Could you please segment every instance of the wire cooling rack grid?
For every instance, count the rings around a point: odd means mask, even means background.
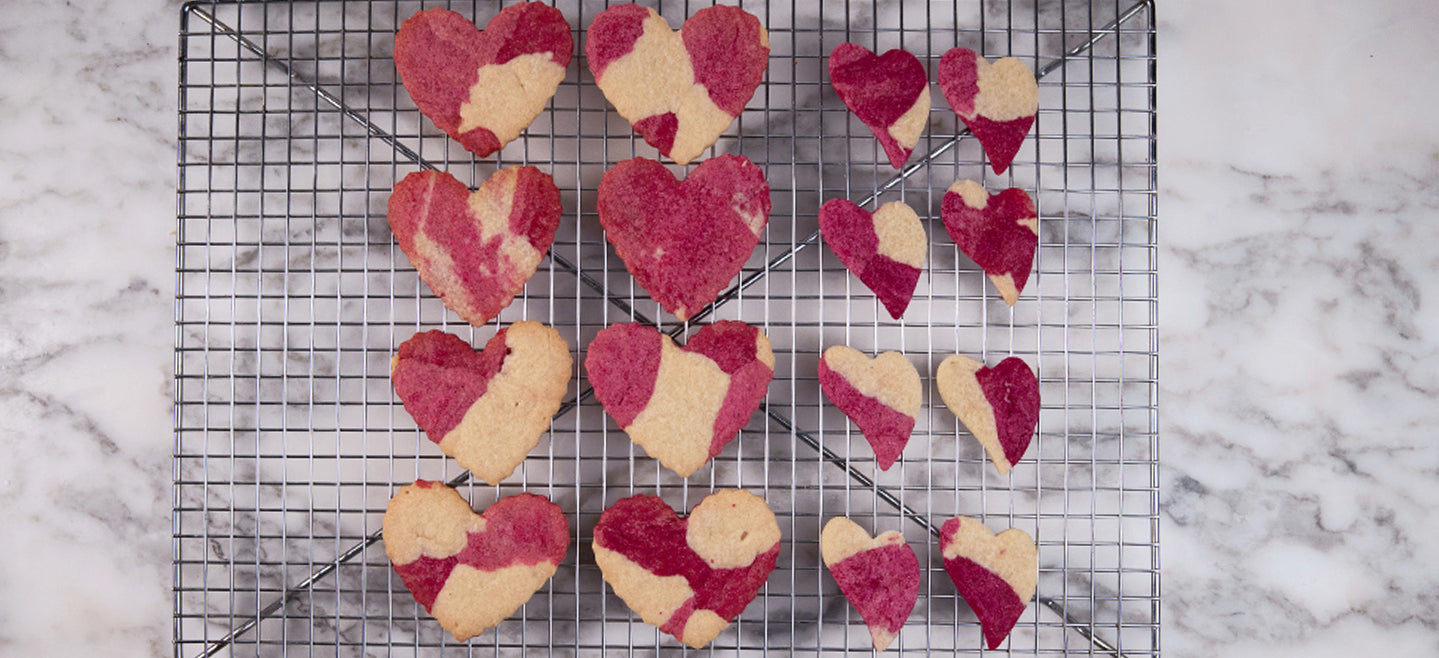
[[[174,537],[175,655],[482,655],[651,653],[689,651],[636,619],[602,582],[588,545],[600,511],[621,497],[643,491],[686,510],[713,489],[743,485],[763,495],[779,519],[785,542],[778,566],[756,600],[706,651],[790,654],[869,651],[868,633],[821,565],[816,541],[825,519],[848,514],[872,531],[902,530],[926,569],[919,603],[891,651],[980,654],[981,630],[943,571],[933,527],[952,515],[980,516],[993,530],[1017,526],[1037,537],[1041,565],[1038,594],[1001,653],[1154,656],[1159,649],[1156,429],[1157,336],[1154,20],[1151,1],[743,3],[769,28],[772,49],[766,82],[712,153],[741,153],[765,168],[775,204],[768,231],[734,287],[699,319],[740,319],[761,326],[775,345],[776,375],[764,407],[710,468],[681,480],[633,447],[592,399],[580,367],[568,403],[518,474],[496,488],[473,484],[418,431],[391,391],[387,364],[394,347],[418,330],[442,327],[481,345],[497,327],[472,328],[452,315],[420,282],[388,231],[384,208],[393,182],[420,166],[447,170],[473,186],[499,167],[529,162],[554,175],[567,211],[549,258],[496,325],[530,317],[557,327],[583,360],[585,345],[602,326],[638,318],[682,338],[692,331],[649,301],[605,243],[594,213],[594,190],[608,164],[636,155],[656,156],[604,102],[583,62],[583,31],[602,4],[562,0],[557,4],[575,28],[577,59],[548,110],[497,158],[476,161],[421,117],[394,77],[393,30],[420,2],[190,3],[181,13]],[[452,481],[477,509],[522,490],[544,494],[563,507],[576,532],[575,545],[553,579],[513,617],[467,644],[457,644],[424,613],[394,576],[378,541],[381,515],[393,490],[418,478]],[[850,115],[826,83],[825,56],[845,40],[879,50],[903,46],[933,67],[942,51],[958,45],[1025,59],[1040,75],[1041,112],[1011,171],[994,177],[936,89],[928,133],[905,170],[895,173],[867,129]],[[817,238],[816,208],[827,198],[849,198],[869,207],[900,198],[928,218],[929,262],[904,320],[893,322]],[[955,351],[995,360],[1015,353],[1037,368],[1044,401],[1038,437],[1010,477],[1000,477],[928,383],[940,359]],[[902,350],[926,377],[925,408],[904,460],[888,472],[876,471],[868,445],[837,410],[823,403],[815,377],[819,352],[841,342],[865,351]],[[1043,225],[1035,273],[1012,311],[945,234],[937,212],[944,189],[959,177],[1032,191]],[[453,2],[453,8],[483,23],[499,10],[492,2]],[[702,3],[665,1],[659,11],[676,25]]]

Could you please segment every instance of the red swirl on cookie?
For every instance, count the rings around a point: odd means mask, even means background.
[[[559,191],[550,176],[531,166],[517,166],[497,171],[472,194],[464,184],[445,172],[425,171],[411,173],[396,185],[388,203],[388,220],[397,241],[426,284],[465,321],[480,327],[498,314],[525,285],[552,244],[562,213]]]
[[[876,650],[884,651],[900,631],[916,603],[922,574],[916,556],[898,531],[889,531],[872,538],[862,527],[845,517],[835,517],[825,524],[820,539],[821,557],[847,600],[855,607],[867,624]]]
[[[649,144],[679,164],[687,164],[709,147],[740,113],[762,80],[769,56],[769,36],[756,17],[737,7],[721,5],[700,10],[687,20],[679,31],[672,31],[667,21],[652,9],[629,4],[614,6],[597,15],[588,29],[585,48],[588,65],[605,97]]]
[[[922,402],[922,384],[917,370],[901,353],[884,352],[872,360],[850,347],[836,345],[826,350],[820,359],[818,377],[824,395],[856,424],[872,447],[881,470],[887,470],[898,459],[910,437]]]
[[[1038,244],[1039,228],[1035,204],[1028,194],[1017,188],[1010,188],[992,195],[974,181],[962,180],[950,185],[943,198],[941,216],[948,233],[959,248],[984,270],[1008,305],[1014,306],[1032,270]]]
[[[938,70],[938,83],[949,105],[977,139],[990,159],[993,170],[998,175],[1008,168],[1033,124],[1038,110],[1038,85],[1033,73],[1018,59],[1007,57],[990,64],[974,51],[963,48],[954,48],[942,55]]]
[[[769,187],[760,168],[742,156],[724,155],[701,162],[682,183],[661,163],[643,158],[625,160],[606,172],[598,188],[596,206],[605,235],[638,283],[662,306],[683,321],[712,301],[740,271],[758,243],[768,220],[771,205]]]
[[[387,556],[406,587],[436,620],[460,642],[473,637],[515,613],[555,572],[570,546],[569,524],[559,506],[540,496],[524,493],[499,500],[477,515],[455,490],[435,482],[419,481],[400,489],[390,501],[384,514],[382,535]]]
[[[1041,405],[1038,379],[1026,363],[1018,357],[1008,357],[993,367],[985,367],[977,360],[961,355],[952,355],[942,362],[936,372],[936,385],[946,406],[955,413],[984,448],[1001,476],[1008,473],[1028,449],[1038,422]]]
[[[895,49],[878,56],[862,46],[843,42],[831,52],[828,62],[831,83],[840,99],[873,133],[883,147],[893,167],[900,169],[910,156],[927,126],[930,107],[930,94],[927,73],[918,59],[906,51]]]
[[[570,27],[559,10],[537,1],[508,6],[492,19],[483,31],[458,13],[438,8],[421,11],[404,22],[395,38],[394,59],[403,84],[422,113],[463,146],[480,157],[486,157],[517,137],[540,113],[564,77],[574,49]]]
[[[722,490],[704,498],[686,518],[681,518],[660,498],[640,495],[622,499],[604,511],[594,529],[593,551],[603,578],[640,618],[696,649],[710,642],[753,600],[777,562],[781,536],[776,519],[762,499],[744,490]]]
[[[439,331],[420,332],[402,344],[392,361],[392,383],[407,412],[441,450],[486,483],[495,484],[512,474],[548,428],[567,390],[573,364],[568,345],[556,330],[532,321],[522,321],[496,333],[482,352],[475,352],[462,338]]]
[[[891,316],[896,319],[902,316],[911,300],[923,268],[927,246],[927,237],[918,215],[907,205],[898,201],[887,203],[871,214],[848,200],[832,199],[821,205],[818,221],[824,241],[848,269],[873,291]]]
[[[994,535],[981,523],[971,518],[957,517],[945,522],[941,529],[940,541],[945,569],[961,595],[973,610],[980,623],[989,649],[994,650],[1004,641],[1033,597],[1036,589],[1038,564],[1036,547],[1032,538],[1022,530],[1010,529]]]
[[[683,478],[703,466],[733,440],[762,401],[773,375],[774,358],[768,338],[756,328],[738,321],[723,321],[704,327],[681,348],[658,330],[637,323],[612,325],[598,333],[587,348],[585,367],[596,398],[635,444]]]

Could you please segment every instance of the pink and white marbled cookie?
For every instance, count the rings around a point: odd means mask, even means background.
[[[1030,444],[1037,424],[1041,405],[1038,380],[1027,364],[1019,357],[1008,357],[993,367],[984,367],[980,361],[961,355],[953,355],[942,361],[936,372],[936,386],[947,407],[956,414],[983,447],[1001,475],[1007,474],[1022,457]]]
[[[397,241],[426,284],[465,321],[481,327],[507,306],[531,277],[553,242],[562,212],[559,191],[550,176],[531,166],[517,166],[497,171],[472,194],[465,185],[447,173],[424,171],[411,173],[396,185],[388,203],[388,220]]]
[[[683,478],[702,467],[734,439],[764,398],[773,375],[774,358],[768,338],[756,328],[738,321],[721,321],[702,328],[682,348],[656,329],[636,323],[612,325],[598,332],[587,348],[585,367],[596,398],[635,444]]]
[[[781,533],[776,519],[762,499],[746,491],[733,488],[708,495],[683,519],[659,497],[639,495],[622,499],[604,511],[594,528],[593,550],[604,579],[627,605],[647,623],[697,649],[712,641],[752,601],[774,567],[780,550]]]
[[[419,481],[401,488],[390,501],[383,518],[382,539],[393,568],[417,601],[447,630],[462,642],[498,624],[525,603],[554,574],[570,545],[570,527],[560,507],[540,496],[524,493],[501,499],[477,515],[455,490],[435,482]]]
[[[821,205],[818,221],[824,241],[850,271],[874,292],[892,318],[897,319],[902,316],[910,302],[923,269],[927,247],[927,237],[922,223],[917,214],[903,202],[890,202],[869,213],[848,200],[832,199]]]
[[[912,433],[922,402],[922,384],[917,369],[899,352],[885,352],[872,359],[849,347],[837,345],[826,349],[820,360],[818,377],[824,395],[856,424],[872,447],[881,470],[888,470],[900,456]]]
[[[1034,74],[1018,59],[1006,57],[991,64],[973,51],[965,48],[954,48],[942,55],[938,70],[938,82],[947,101],[955,113],[969,128],[989,157],[994,173],[1001,174],[1008,168],[1034,122],[1038,109],[1038,86]]]
[[[761,81],[770,55],[768,35],[756,17],[737,7],[721,5],[702,9],[687,20],[679,31],[672,31],[667,21],[652,9],[633,4],[613,6],[597,15],[587,30],[585,51],[589,68],[605,97],[648,143],[679,164],[687,164],[714,143],[735,117],[739,116]]]
[[[392,361],[391,381],[407,412],[443,452],[489,485],[507,478],[539,442],[568,389],[573,363],[568,344],[556,330],[532,321],[521,321],[496,333],[482,352],[475,352],[462,338],[439,331],[422,332],[402,343]]]
[[[470,151],[484,158],[513,140],[535,119],[556,91],[571,60],[574,46],[569,25],[560,11],[540,2],[524,2],[502,9],[481,32],[474,23],[456,12],[438,8],[420,11],[403,23],[395,38],[394,59],[402,82],[421,112]]]
[[[992,195],[974,181],[962,180],[951,185],[943,196],[941,216],[948,233],[959,248],[984,270],[1007,304],[1014,305],[1026,284],[1033,266],[1038,243],[1039,229],[1036,207],[1027,193],[1017,188],[1010,188]]]
[[[901,168],[910,156],[927,126],[931,104],[928,76],[923,66],[915,56],[907,51],[896,49],[877,55],[862,46],[843,42],[831,52],[828,62],[831,83],[840,99],[873,133],[883,147],[893,167]]]
[[[1038,562],[1036,545],[1030,535],[1019,529],[1008,529],[995,536],[983,524],[971,518],[955,517],[945,522],[941,529],[940,542],[945,569],[961,595],[973,610],[981,625],[988,649],[994,650],[1004,641],[1033,597],[1037,587]]]
[[[891,531],[872,537],[861,527],[846,517],[835,517],[825,524],[820,537],[821,557],[846,598],[858,611],[868,626],[875,650],[884,651],[900,631],[916,604],[921,578],[921,573],[917,557],[899,532]]]

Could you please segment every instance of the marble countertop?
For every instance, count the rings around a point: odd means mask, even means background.
[[[1439,237],[1439,124],[1429,116],[1439,102],[1439,84],[1431,73],[1439,6],[1427,0],[1362,3],[1312,10],[1309,2],[1159,3],[1163,651],[1174,656],[1330,656],[1439,654],[1439,443],[1432,438],[1439,419],[1439,320],[1433,300],[1439,260],[1421,245]],[[0,564],[0,653],[18,655],[161,655],[171,653],[172,410],[177,1],[139,0],[130,3],[0,4],[0,59],[7,89],[0,99],[0,412],[8,420],[0,442],[0,542],[12,556]]]

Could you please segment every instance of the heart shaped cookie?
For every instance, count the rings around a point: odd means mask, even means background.
[[[396,239],[424,282],[465,321],[481,327],[498,314],[526,284],[554,240],[562,212],[559,192],[550,176],[531,166],[518,166],[497,171],[472,195],[464,184],[445,172],[425,171],[411,173],[396,185],[388,202],[388,220]]]
[[[1029,68],[1016,58],[1006,57],[991,64],[975,52],[964,48],[954,48],[942,55],[938,70],[938,83],[951,108],[978,140],[991,162],[992,169],[998,175],[1008,168],[1034,122],[1038,109],[1038,91],[1037,80]]]
[[[659,162],[642,158],[623,161],[605,173],[597,192],[597,212],[605,235],[638,283],[662,306],[683,321],[713,300],[738,273],[753,251],[767,223],[771,205],[768,185],[760,168],[742,156],[724,155],[701,162],[682,183]]]
[[[585,50],[588,66],[605,97],[649,144],[679,164],[687,164],[712,145],[744,108],[761,81],[768,61],[769,36],[756,17],[737,7],[720,5],[700,10],[687,20],[679,31],[672,31],[667,21],[652,9],[629,4],[610,7],[596,16],[587,31]]]
[[[844,199],[831,199],[820,207],[818,222],[824,241],[851,272],[873,291],[892,317],[899,320],[911,300],[925,261],[927,238],[923,225],[916,213],[906,204],[897,201],[884,204],[872,214]]]
[[[768,338],[756,328],[738,321],[719,321],[698,331],[683,348],[655,329],[638,323],[615,324],[598,332],[587,348],[585,367],[596,398],[635,444],[683,478],[703,466],[733,440],[763,399],[773,375],[774,358]]]
[[[1010,529],[994,535],[981,523],[971,518],[957,517],[945,522],[941,529],[940,542],[945,569],[961,595],[973,610],[981,625],[988,649],[994,650],[1004,641],[1033,597],[1037,586],[1037,550],[1033,539],[1022,530]]]
[[[827,398],[857,425],[872,447],[881,470],[887,470],[898,459],[909,439],[922,403],[922,385],[917,369],[899,352],[885,352],[872,359],[847,346],[837,345],[827,349],[820,359],[818,376],[821,388]]]
[[[722,490],[705,497],[686,518],[680,518],[661,498],[641,495],[621,499],[603,512],[593,531],[595,560],[605,580],[625,603],[645,621],[697,650],[712,640],[752,601],[777,562],[781,536],[779,526],[764,500],[742,489]]]
[[[916,603],[921,579],[921,573],[917,557],[898,531],[889,531],[872,538],[862,527],[845,517],[835,517],[824,526],[820,539],[821,557],[847,600],[855,607],[868,626],[876,651],[884,651],[900,631]]]
[[[1019,357],[1008,357],[992,368],[966,356],[953,355],[942,361],[936,372],[936,385],[944,402],[981,444],[1001,475],[1007,474],[1027,450],[1038,422],[1040,407],[1039,381],[1027,364]]]
[[[516,138],[533,121],[555,93],[575,50],[570,28],[561,12],[540,2],[525,2],[502,9],[482,31],[459,13],[437,8],[418,12],[403,23],[395,38],[394,57],[399,76],[421,113],[468,150],[484,158]]]
[[[928,76],[921,62],[907,51],[895,49],[878,56],[864,47],[850,43],[842,43],[830,53],[828,67],[831,83],[840,99],[873,133],[883,147],[893,167],[899,169],[907,161],[927,126],[931,106]]]
[[[436,620],[459,641],[466,641],[510,616],[554,574],[570,545],[570,528],[561,508],[542,496],[523,493],[501,499],[477,515],[456,491],[437,482],[419,481],[401,488],[389,502],[383,518],[382,536],[387,556],[406,587]]]
[[[941,216],[948,233],[959,248],[983,269],[1009,306],[1015,304],[1031,272],[1038,243],[1039,227],[1034,201],[1022,190],[1012,187],[997,194],[990,194],[974,181],[960,180],[949,187],[942,200]]]
[[[443,452],[488,484],[496,484],[512,474],[548,428],[567,391],[573,363],[568,344],[556,330],[532,321],[521,321],[496,333],[482,352],[475,352],[463,339],[437,330],[420,333],[401,344],[392,361],[391,381],[407,412]]]

